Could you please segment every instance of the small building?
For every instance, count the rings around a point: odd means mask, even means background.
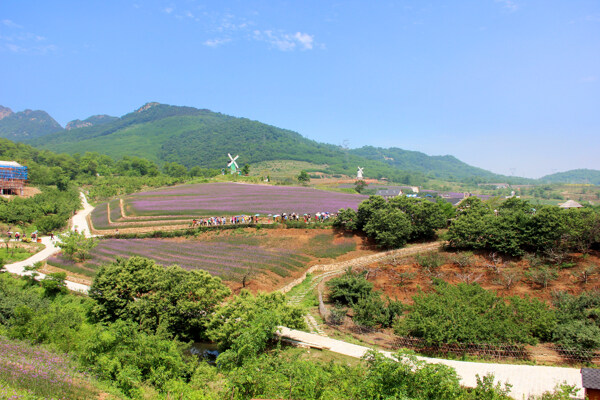
[[[582,208],[583,206],[579,203],[573,200],[569,200],[564,203],[560,204],[559,205],[560,208],[568,209],[573,208]]]
[[[388,200],[394,197],[401,196],[403,193],[401,189],[399,188],[394,188],[390,189],[381,189],[377,190],[376,194],[374,195],[381,196],[385,199]]]
[[[586,399],[593,400],[600,400],[600,369],[588,368],[581,368],[582,381],[582,385],[584,389],[585,393],[584,394]]]
[[[13,161],[0,161],[0,194],[5,195],[15,195],[13,194],[23,195],[23,191],[28,175],[27,167]]]

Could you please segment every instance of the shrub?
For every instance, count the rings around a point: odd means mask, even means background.
[[[370,296],[373,288],[373,283],[369,282],[365,277],[365,273],[355,273],[349,268],[344,275],[329,280],[326,284],[329,289],[329,298],[331,302],[346,305],[353,305],[357,303],[359,299]]]

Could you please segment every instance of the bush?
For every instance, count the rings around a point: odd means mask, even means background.
[[[330,302],[343,305],[349,305],[351,306],[357,303],[362,298],[370,297],[373,287],[373,283],[369,282],[365,277],[365,273],[355,273],[349,268],[344,275],[329,280],[326,284],[329,289],[329,298]]]

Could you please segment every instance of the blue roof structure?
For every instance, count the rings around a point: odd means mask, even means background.
[[[28,170],[26,166],[22,166],[15,162],[0,161],[0,180],[27,180],[28,176]]]

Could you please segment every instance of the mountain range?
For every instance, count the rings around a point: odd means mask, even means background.
[[[98,115],[69,122],[64,129],[44,111],[26,110],[15,114],[8,108],[0,106],[0,137],[28,143],[40,148],[73,154],[89,151],[108,155],[115,158],[126,156],[139,156],[159,163],[176,162],[188,167],[223,168],[229,160],[226,153],[240,154],[239,165],[275,160],[287,160],[304,161],[327,167],[316,169],[328,173],[354,175],[358,166],[365,167],[365,177],[379,178],[385,177],[393,181],[419,185],[430,179],[465,181],[472,183],[498,181],[517,183],[534,182],[529,179],[503,176],[467,164],[450,155],[440,156],[430,156],[420,152],[403,150],[399,148],[380,148],[368,146],[356,149],[349,149],[308,139],[295,132],[243,118],[234,117],[204,109],[169,105],[151,102],[121,117]],[[549,181],[560,178],[547,177]]]

